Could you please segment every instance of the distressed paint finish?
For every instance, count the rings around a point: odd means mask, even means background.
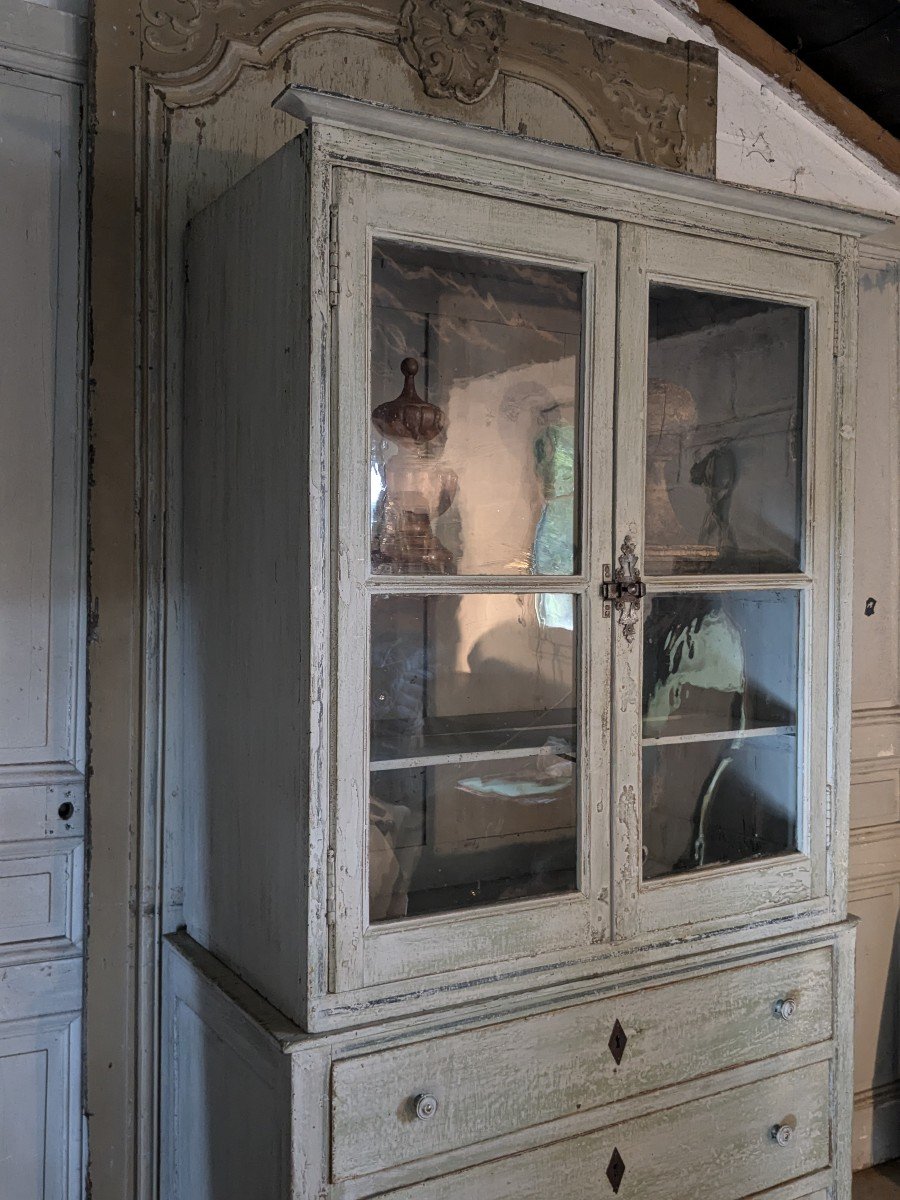
[[[617,711],[616,779],[623,790],[618,856],[622,866],[618,880],[623,889],[622,934],[715,921],[742,913],[761,913],[782,905],[820,899],[826,895],[828,820],[822,797],[843,787],[842,766],[847,756],[840,722],[831,720],[828,698],[846,691],[846,646],[831,661],[829,647],[832,630],[846,628],[847,597],[833,594],[834,579],[847,586],[847,553],[831,498],[842,485],[833,468],[847,398],[831,362],[835,343],[835,267],[832,262],[798,258],[760,248],[718,244],[666,231],[641,231],[633,235],[625,261],[634,261],[634,271],[620,274],[620,302],[626,315],[620,337],[620,394],[626,398],[618,410],[619,461],[617,538],[631,538],[639,552],[643,545],[644,461],[645,332],[648,326],[647,278],[703,289],[726,289],[736,281],[756,294],[805,307],[809,314],[808,404],[805,543],[807,547],[806,574],[765,579],[764,587],[801,588],[807,597],[804,643],[807,648],[802,701],[805,717],[807,770],[802,801],[800,852],[762,867],[748,864],[704,871],[701,878],[685,874],[661,884],[640,883],[639,834],[639,801],[641,640],[616,639]],[[711,576],[692,584],[659,576],[649,583],[650,594],[676,584],[683,591],[760,587],[760,579]],[[840,915],[843,902],[836,900],[831,911]]]
[[[854,654],[849,881],[849,905],[859,919],[857,974],[856,1062],[853,1163],[856,1170],[900,1155],[900,1043],[896,1014],[900,945],[896,931],[900,925],[900,601],[897,588],[888,584],[900,575],[897,531],[900,527],[900,412],[897,402],[900,361],[900,262],[897,251],[876,246],[862,250],[859,279],[858,413],[855,442],[857,458],[855,542],[856,564],[853,609]]]
[[[842,432],[853,425],[855,236],[874,221],[794,201],[737,195],[717,185],[549,146],[538,151],[506,137],[292,90],[280,102],[305,119],[306,131],[198,216],[189,233],[184,445],[185,712],[187,931],[171,941],[167,1138],[169,1179],[225,1103],[232,1122],[264,1105],[253,1085],[207,1100],[196,1062],[208,1059],[206,1024],[249,1023],[285,1053],[268,1090],[297,1089],[277,1120],[291,1121],[293,1193],[352,1200],[376,1194],[433,1200],[469,1192],[480,1197],[587,1195],[617,1149],[635,1194],[730,1200],[764,1191],[798,1198],[818,1189],[844,1200],[849,1167],[853,931],[845,918],[849,528],[835,518],[835,499],[853,478]],[[643,444],[645,281],[651,273],[722,289],[734,287],[809,305],[808,574],[773,583],[814,589],[807,684],[809,777],[802,854],[654,886],[639,886],[638,788],[639,641],[605,625],[614,660],[613,686],[596,685],[597,726],[613,750],[613,790],[598,838],[589,832],[585,893],[373,930],[366,927],[363,714],[365,512],[367,423],[368,236],[372,228],[423,240],[445,237],[448,226],[489,251],[575,265],[603,284],[593,295],[594,339],[587,342],[591,402],[605,419],[615,367],[618,398],[614,504],[601,474],[591,496],[600,527],[588,531],[590,576],[569,581],[580,592],[616,546],[640,555]],[[612,902],[615,941],[588,937],[585,901]],[[184,1129],[170,1096],[182,1083],[201,1128]],[[282,686],[275,734],[252,718]],[[610,221],[618,219],[618,314],[614,310]],[[617,1065],[606,1043],[617,1019],[629,1040]],[[421,1123],[410,1111],[419,1095],[435,1096],[438,1111]],[[190,1176],[198,1200],[231,1183]],[[229,743],[211,760],[208,729]],[[296,1030],[280,1029],[270,1003],[289,1015]],[[180,993],[201,995],[183,1022]],[[435,590],[458,592],[465,581],[439,578]],[[215,1077],[229,1077],[230,1035]],[[797,1132],[780,1146],[771,1131],[786,1124]],[[783,999],[798,1006],[790,1023],[777,1015]],[[609,879],[606,829],[616,838]],[[416,581],[393,581],[392,590],[415,590]],[[310,615],[295,597],[315,596]],[[304,258],[305,233],[319,252]],[[603,330],[618,327],[616,351]]]
[[[3,180],[3,221],[0,227],[0,397],[0,590],[4,599],[0,633],[0,1193],[21,1200],[80,1200],[83,1188],[81,1089],[85,792],[84,383],[83,225],[84,221],[82,113],[87,25],[80,11],[60,12],[20,0],[0,0],[0,176]]]
[[[115,1200],[125,1191],[148,1196],[153,1174],[154,1037],[134,1046],[133,1029],[152,1030],[158,928],[174,928],[181,920],[178,757],[170,741],[164,778],[159,771],[161,680],[178,662],[178,494],[163,462],[169,452],[177,458],[181,311],[181,238],[186,218],[291,136],[289,121],[268,106],[285,79],[345,88],[349,76],[378,97],[389,64],[371,42],[334,32],[332,57],[323,40],[304,42],[303,22],[284,22],[258,48],[249,41],[257,17],[251,5],[245,25],[235,23],[220,67],[181,92],[159,79],[151,88],[139,68],[142,20],[138,5],[99,0],[97,8],[94,282],[94,443],[100,465],[93,492],[94,589],[103,610],[103,641],[92,649],[94,704],[94,835],[98,849],[94,882],[99,902],[92,930],[96,952],[90,1073],[97,1135],[118,1150],[94,1166],[95,1196]],[[724,49],[720,54],[718,175],[754,187],[765,181],[791,192],[899,211],[897,184],[765,74]],[[654,0],[576,0],[553,6],[640,36],[714,39],[693,23],[692,13]],[[568,139],[578,135],[579,120],[544,91],[527,99],[526,122],[539,104],[550,137],[563,125]],[[164,804],[168,888],[160,892],[158,848]],[[387,95],[412,86],[395,78]],[[171,550],[161,544],[164,512]],[[519,92],[509,84],[507,110]],[[134,429],[141,431],[135,458]]]
[[[429,1157],[370,1174],[329,1182],[332,1172],[331,1136],[352,1136],[363,1151],[372,1152],[372,1139],[362,1139],[356,1126],[332,1123],[328,1112],[329,1076],[365,1079],[360,1050],[376,1053],[373,1063],[383,1063],[392,1087],[403,1086],[403,1071],[391,1072],[387,1064],[395,1061],[398,1067],[405,1055],[411,1067],[421,1054],[444,1055],[447,1066],[456,1061],[459,1088],[472,1087],[466,1068],[473,1068],[473,1057],[468,1051],[457,1057],[449,1053],[456,1039],[481,1035],[485,1046],[514,1046],[517,1034],[516,1003],[521,1011],[523,1001],[540,1006],[537,1014],[525,1017],[520,1045],[528,1046],[530,1035],[524,1032],[541,1020],[565,1021],[572,1038],[573,1053],[580,1055],[588,1072],[591,1044],[576,1045],[582,1013],[596,1010],[598,1002],[589,993],[581,998],[589,1003],[580,1005],[570,986],[568,1002],[561,1008],[541,993],[496,1007],[491,1025],[485,1026],[486,1010],[469,1006],[445,1014],[441,1039],[431,1044],[420,1039],[434,1028],[434,1019],[426,1016],[415,1022],[397,1022],[321,1035],[302,1034],[184,933],[171,938],[166,958],[170,981],[167,1023],[174,1021],[180,1006],[187,1002],[200,1021],[191,1027],[209,1024],[223,1041],[243,1058],[251,1052],[255,1072],[265,1071],[276,1094],[291,1080],[292,1188],[270,1192],[294,1200],[313,1195],[334,1200],[360,1200],[374,1194],[438,1196],[455,1195],[471,1180],[472,1194],[483,1195],[488,1188],[510,1186],[512,1193],[544,1198],[558,1194],[559,1171],[565,1170],[577,1189],[583,1168],[586,1180],[599,1177],[590,1149],[600,1138],[617,1137],[622,1129],[634,1136],[634,1150],[625,1156],[640,1172],[645,1186],[651,1186],[656,1165],[655,1139],[667,1136],[665,1129],[676,1126],[683,1141],[678,1155],[669,1155],[668,1168],[673,1160],[703,1164],[705,1153],[715,1153],[715,1167],[710,1166],[710,1190],[694,1181],[695,1191],[685,1193],[695,1200],[701,1195],[724,1196],[716,1187],[725,1155],[722,1113],[735,1096],[741,1105],[742,1121],[752,1109],[752,1097],[757,1094],[766,1122],[751,1117],[760,1135],[788,1118],[798,1118],[797,1135],[790,1145],[802,1156],[822,1152],[814,1131],[823,1113],[824,1157],[817,1168],[805,1157],[793,1162],[785,1177],[803,1176],[765,1195],[780,1200],[799,1200],[810,1195],[810,1188],[820,1188],[823,1200],[827,1190],[830,1200],[849,1194],[842,1181],[849,1180],[849,1154],[838,1133],[850,1113],[850,1043],[846,1041],[848,1002],[852,985],[853,926],[844,926],[784,939],[775,959],[766,960],[767,951],[758,949],[754,960],[742,964],[740,953],[724,969],[721,954],[708,955],[705,963],[696,963],[697,976],[686,978],[679,963],[651,969],[642,990],[630,995],[639,1004],[656,1005],[654,1017],[645,1023],[640,1008],[634,1011],[634,1028],[630,1027],[629,1038],[660,1037],[671,1045],[684,1033],[684,1007],[663,1002],[669,989],[693,989],[714,1004],[720,999],[722,1014],[721,1057],[711,1056],[696,1065],[696,1071],[708,1066],[720,1068],[659,1091],[647,1090],[610,1103],[595,1081],[585,1075],[585,1089],[580,1093],[560,1061],[554,1069],[552,1043],[539,1039],[537,1045],[549,1071],[558,1070],[558,1096],[567,1095],[569,1112],[555,1115],[550,1104],[527,1114],[512,1103],[526,1081],[517,1081],[517,1070],[502,1070],[502,1056],[496,1065],[490,1055],[482,1053],[481,1067],[486,1087],[506,1085],[507,1098],[498,1109],[485,1098],[477,1140],[453,1149],[441,1149],[440,1132],[428,1129],[428,1143],[422,1144],[416,1121],[399,1109],[393,1116],[395,1131],[389,1144],[399,1147],[408,1142],[406,1157],[410,1158],[410,1147],[427,1145]],[[182,1092],[182,1111],[190,1111],[191,1119],[175,1122],[168,1142],[167,1170],[172,1172],[180,1156],[189,1155],[198,1137],[207,1139],[220,1121],[256,1120],[248,1107],[253,1098],[245,1093],[230,1101],[218,1092],[209,1104],[200,1103],[196,1069],[192,1062],[200,1051],[196,1039],[174,1039],[174,1076],[195,1081]],[[730,1197],[755,1195],[748,1187],[759,1190],[772,1184],[769,1172],[780,1164],[762,1151],[771,1145],[766,1138],[756,1137],[754,1144],[736,1151],[742,1156],[740,1186],[726,1193]],[[804,1031],[796,1034],[793,1027],[776,1016],[769,992],[781,994],[790,978],[803,985],[793,994],[799,999],[797,1013],[806,1012]],[[664,1083],[665,1055],[648,1047],[644,1056],[638,1048],[638,1090],[646,1082],[652,1090]],[[741,1019],[756,1027],[755,1042],[757,1053],[773,1055],[747,1062],[745,1055],[727,1051],[730,1022],[728,1013],[737,1018],[731,1034],[739,1041]],[[832,1011],[827,1001],[822,1004],[820,986],[822,968],[833,973],[838,1024],[832,1028]],[[748,1006],[747,987],[739,984],[742,974],[761,972],[757,1014]],[[708,1123],[680,1124],[693,1111],[715,1111],[716,1137],[710,1139]],[[440,1098],[435,1123],[453,1109],[454,1093],[452,1089]],[[779,1103],[781,1080],[806,1079],[804,1084]],[[785,1032],[777,1034],[778,1053],[770,1040],[767,1046],[765,1029],[768,1022],[777,1023]],[[421,1072],[409,1080],[411,1094],[424,1090]],[[608,1055],[605,1038],[597,1040],[596,1052]],[[171,1200],[189,1200],[183,1191],[170,1191]],[[510,1116],[522,1126],[504,1134]],[[511,1165],[524,1173],[511,1179],[506,1173]],[[626,983],[618,1003],[628,1004],[629,994]],[[377,1076],[364,1085],[378,1091]],[[338,1085],[344,1097],[352,1102],[353,1094]],[[467,1107],[460,1109],[463,1120],[471,1120]],[[575,1148],[584,1146],[585,1156],[575,1155]],[[739,1093],[747,1094],[751,1104],[747,1107]],[[804,1116],[805,1105],[813,1105],[809,1117]],[[626,1048],[623,1066],[628,1062],[630,1043]],[[624,1154],[628,1141],[617,1142]],[[520,1052],[523,1070],[529,1060]],[[809,1038],[813,1043],[791,1049]],[[734,1129],[734,1136],[741,1138],[742,1129]],[[647,988],[650,978],[659,986]],[[535,1096],[532,1103],[541,1104],[541,1097]],[[525,1124],[536,1117],[538,1124]],[[809,1073],[816,1072],[816,1083]]]
[[[830,954],[824,949],[612,998],[590,1005],[557,1010],[489,1030],[464,1033],[335,1064],[332,1078],[333,1172],[336,1179],[350,1178],[477,1142],[488,1128],[498,1136],[678,1083],[740,1063],[747,1063],[831,1039],[834,1022]],[[409,1114],[410,1100],[420,1091],[437,1097],[439,1118],[416,1123]],[[616,1019],[621,1021],[627,1041],[619,1065],[607,1046]],[[787,997],[796,1001],[797,1013],[788,1021],[777,1017],[776,1004]],[[679,1033],[673,1041],[674,1019],[679,1020]]]
[[[508,81],[543,91],[578,117],[593,149],[700,175],[715,174],[716,53],[701,44],[668,39],[665,44],[556,14],[522,3],[511,6],[453,0],[438,5],[429,0],[338,0],[326,9],[317,1],[286,10],[279,0],[262,0],[254,6],[254,29],[243,29],[244,12],[200,3],[190,15],[169,0],[146,3],[142,69],[161,80],[188,84],[212,71],[235,69],[227,60],[235,36],[248,35],[249,47],[272,41],[285,21],[296,23],[305,38],[336,27],[367,42],[366,57],[375,54],[404,76],[398,50],[410,71],[406,102],[396,92],[391,101],[415,111],[426,109],[478,125],[489,124],[552,140],[566,140],[567,122],[544,131],[536,106],[507,115],[505,93]],[[366,99],[374,98],[366,80],[345,70],[338,90]]]
[[[271,161],[269,170],[242,181],[224,201],[200,213],[187,231],[188,276],[184,430],[184,641],[182,674],[185,747],[185,919],[195,936],[298,1021],[304,1012],[308,823],[308,697],[311,678],[309,620],[309,429],[310,325],[302,318],[308,286],[308,162],[297,142]],[[270,350],[264,357],[255,352],[258,327],[271,331]],[[264,195],[282,221],[259,220]],[[240,253],[221,253],[238,229]]]
[[[552,1195],[565,1195],[568,1200],[594,1200],[613,1149],[618,1149],[625,1163],[624,1194],[648,1200],[726,1200],[744,1193],[748,1183],[758,1191],[775,1187],[797,1176],[812,1175],[829,1165],[828,1063],[818,1063],[791,1073],[766,1079],[763,1083],[742,1085],[719,1095],[641,1117],[570,1142],[548,1146],[493,1164],[475,1167],[452,1178],[420,1184],[386,1193],[393,1200],[453,1200],[461,1194],[477,1195],[480,1200],[505,1200],[512,1195],[525,1200],[547,1200]],[[796,1132],[788,1147],[779,1146],[772,1137],[772,1128],[786,1118],[796,1121]]]
[[[584,216],[612,213],[649,226],[668,221],[669,210],[681,203],[679,190],[691,189],[693,220],[706,224],[707,238],[697,241],[655,227],[645,234],[651,268],[724,286],[736,276],[766,294],[804,299],[813,306],[810,329],[815,350],[813,407],[822,425],[814,423],[815,453],[810,478],[809,520],[815,528],[810,555],[811,581],[820,578],[812,645],[823,647],[829,620],[840,630],[843,621],[836,604],[832,612],[828,598],[829,571],[840,584],[847,575],[837,566],[823,568],[830,556],[829,508],[833,485],[830,478],[833,415],[830,352],[834,334],[831,310],[834,263],[852,249],[827,228],[856,220],[869,229],[871,221],[787,201],[737,198],[742,205],[756,204],[756,215],[731,213],[727,205],[731,192],[711,183],[671,175],[662,177],[628,164],[609,164],[614,182],[605,183],[596,158],[565,149],[543,151],[546,165],[541,173],[532,169],[523,177],[517,157],[522,153],[516,141],[498,133],[471,134],[452,126],[370,108],[351,101],[322,100],[310,92],[293,91],[283,101],[308,112],[313,137],[312,168],[327,183],[328,162],[373,164],[396,175],[409,172],[406,138],[417,139],[416,171],[455,181],[455,190],[436,202],[434,212],[448,213],[482,245],[494,244],[505,252],[550,254],[558,259],[574,240],[586,248],[591,244],[579,230],[568,231],[566,216],[560,216],[556,247],[550,232],[539,233],[541,224],[530,224],[529,209],[522,209],[514,221],[501,220],[507,199],[486,202],[483,211],[461,191],[466,183],[482,192],[494,190],[508,199],[520,194],[527,202],[578,208],[585,230]],[[357,706],[365,688],[357,673],[365,652],[360,635],[358,566],[365,554],[366,536],[355,500],[364,484],[354,464],[359,455],[348,454],[351,467],[345,466],[344,449],[363,446],[367,429],[349,400],[342,407],[336,489],[330,489],[336,503],[334,532],[316,516],[310,544],[324,555],[331,543],[339,565],[338,592],[348,625],[339,623],[337,645],[338,711],[336,808],[329,808],[329,754],[316,752],[310,759],[310,827],[321,832],[309,839],[315,863],[324,862],[329,851],[335,852],[334,916],[335,956],[327,978],[320,950],[326,943],[322,922],[327,895],[325,872],[315,865],[309,872],[308,922],[293,923],[277,906],[267,908],[259,928],[268,930],[262,944],[279,948],[279,955],[256,951],[256,962],[239,948],[243,942],[252,945],[253,937],[239,930],[240,904],[222,928],[211,927],[201,908],[190,902],[185,910],[193,936],[214,948],[310,1029],[336,1026],[367,1010],[383,1014],[415,1011],[424,988],[436,1004],[451,1004],[461,969],[474,998],[483,986],[499,994],[507,986],[523,987],[539,976],[545,983],[582,971],[586,962],[603,960],[611,952],[596,939],[587,939],[584,915],[578,916],[579,896],[508,905],[499,913],[470,913],[463,919],[431,919],[404,923],[404,927],[366,930],[359,861],[365,838],[361,797],[352,795],[361,777],[360,743],[354,738],[361,719]],[[758,930],[775,917],[822,920],[826,913],[839,920],[842,909],[826,897],[824,786],[819,772],[825,765],[827,745],[833,764],[832,788],[841,795],[838,774],[841,754],[825,703],[826,695],[840,695],[843,659],[829,665],[824,651],[809,674],[811,692],[810,795],[811,814],[804,853],[759,866],[750,863],[730,871],[705,873],[702,880],[683,879],[662,887],[648,887],[639,897],[631,935],[653,942],[663,929],[673,942],[689,944],[697,935],[730,929],[739,937],[750,913]],[[235,405],[234,422],[254,377],[288,350],[295,364],[294,385],[301,381],[305,363],[314,366],[317,356],[304,347],[324,348],[328,339],[325,280],[314,281],[312,327],[309,343],[292,340],[290,329],[305,330],[305,321],[295,322],[282,331],[271,320],[256,328],[234,317],[233,302],[239,294],[220,273],[224,269],[219,247],[239,236],[236,231],[262,224],[230,200],[208,210],[198,225],[211,227],[196,268],[189,262],[189,274],[197,284],[202,323],[188,326],[194,360],[189,361],[190,404],[215,413],[223,398]],[[386,181],[355,171],[348,186],[340,183],[332,199],[311,189],[313,238],[325,237],[328,209],[333,201],[337,212],[337,372],[334,396],[356,397],[365,390],[366,283],[365,227],[372,223],[420,237],[436,230],[428,192],[417,185]],[[211,588],[208,621],[202,603],[190,619],[205,631],[204,652],[227,663],[245,639],[253,646],[256,605],[213,616],[232,588],[223,585]],[[615,697],[613,714],[620,774],[633,770],[634,757],[628,748],[637,712],[638,644],[617,639],[617,654],[622,657],[617,671],[631,691]],[[329,743],[334,697],[318,678],[310,677],[305,709],[300,707],[286,737],[275,740],[285,753],[303,755],[307,711],[313,716],[313,741],[324,750]],[[208,528],[212,511],[222,511],[224,495],[214,500],[227,477],[210,476],[203,464],[215,456],[199,444],[189,447],[184,469],[190,484],[185,496],[198,510],[190,516],[196,530]],[[313,588],[318,603],[326,607],[307,653],[301,640],[273,642],[274,661],[316,662],[327,678],[329,655],[333,653],[327,618],[328,591]],[[260,865],[268,859],[271,834],[256,841],[257,853],[250,852],[254,837],[237,838],[232,851],[216,859],[222,878],[247,878],[251,890],[253,877],[271,877]],[[318,417],[311,434],[309,468],[318,480],[328,468],[320,462],[321,449],[333,443],[324,368],[321,382],[312,391]],[[272,204],[278,185],[267,177],[281,164],[302,158],[301,142],[296,142],[235,190],[232,196],[255,196],[257,205]],[[641,401],[620,405],[619,456],[626,469],[642,459]],[[260,459],[252,441],[236,441],[221,459],[234,467],[233,483],[243,479],[239,492],[258,474]],[[223,838],[214,821],[201,817],[199,831],[191,836],[192,874],[205,879],[205,854]],[[195,708],[187,708],[188,729],[209,720],[217,728],[215,689],[188,687],[185,694]],[[622,476],[616,512],[628,524],[615,535],[641,541],[635,513],[640,511],[635,492],[629,492]],[[199,810],[195,792],[212,813],[221,804],[204,760],[189,790],[192,810]],[[223,555],[205,535],[190,541],[188,559],[203,572],[215,571]],[[620,370],[620,395],[642,396],[644,367],[638,349]],[[289,788],[283,778],[274,790],[263,785],[257,805],[265,812],[292,811]],[[775,244],[783,231],[806,255],[790,257],[791,291],[784,289],[781,254],[758,243]],[[306,594],[308,564],[283,558],[280,585]],[[269,276],[253,258],[245,258],[238,274],[246,288],[270,286]],[[319,948],[310,958],[311,970],[300,993],[292,1000],[287,980],[302,962],[306,944]],[[609,256],[608,242],[600,240],[587,258],[597,260],[597,277],[610,277],[601,265]],[[296,882],[292,855],[287,853],[272,878]],[[278,471],[296,470],[295,439],[281,440],[289,455]],[[606,365],[612,359],[602,336],[593,349],[593,361]],[[604,887],[602,864],[588,887],[589,896],[599,897]],[[246,517],[250,545],[253,511],[258,521],[273,521],[275,510],[265,519],[265,509],[254,508]],[[639,940],[616,949],[620,962],[640,952]],[[591,843],[590,863],[605,862],[602,839]],[[616,862],[636,853],[635,838],[628,838]],[[225,321],[231,322],[227,351],[217,343]],[[609,311],[611,297],[598,292],[596,312]],[[184,742],[196,760],[201,742],[193,735]],[[622,911],[626,914],[633,889],[622,888]],[[583,171],[601,175],[599,185],[580,176]],[[188,588],[191,604],[200,600],[197,588]],[[303,174],[295,172],[295,190],[303,188]],[[638,864],[634,861],[624,869],[637,878]],[[610,816],[620,829],[619,811],[613,806]],[[250,660],[250,668],[266,676],[266,669]],[[435,586],[452,589],[458,584],[446,580]],[[593,925],[602,927],[603,913],[598,910]],[[737,223],[750,246],[738,239]],[[767,207],[773,211],[774,220],[762,216]],[[603,533],[599,545],[595,557],[602,558]],[[616,865],[617,889],[624,881]],[[308,839],[301,832],[297,845],[305,845]],[[349,128],[352,120],[362,127],[358,132]],[[205,520],[201,515],[211,503],[213,507]],[[204,714],[202,701],[214,705]],[[498,976],[493,965],[506,964]],[[801,216],[812,225],[801,228]],[[643,328],[644,321],[625,328]],[[223,222],[212,231],[211,221]],[[198,657],[191,650],[187,662]]]
[[[339,290],[336,299],[337,390],[340,397],[337,502],[332,538],[337,530],[337,694],[335,842],[336,868],[335,990],[339,992],[504,960],[580,951],[607,939],[609,882],[606,874],[608,826],[592,804],[587,807],[580,827],[585,851],[579,891],[564,900],[544,898],[497,910],[436,916],[424,921],[366,929],[366,872],[360,870],[360,847],[366,844],[368,811],[364,795],[365,745],[358,733],[365,723],[366,647],[360,635],[365,623],[365,584],[370,540],[365,509],[357,500],[368,488],[367,450],[371,424],[366,404],[369,315],[367,238],[372,228],[428,242],[446,235],[447,228],[466,230],[466,240],[488,253],[551,264],[584,274],[587,317],[585,396],[591,397],[592,420],[602,428],[609,425],[612,403],[615,255],[615,229],[610,224],[559,213],[549,223],[542,209],[423,185],[354,171],[338,171],[334,186]],[[603,754],[600,712],[605,706],[588,698],[587,724],[593,756],[586,758],[586,795],[602,796],[608,760]],[[608,515],[612,499],[611,446],[592,461],[592,485],[597,506]],[[584,656],[599,697],[607,694],[606,628],[595,628],[597,653]],[[609,535],[603,518],[588,524],[586,554],[599,557]],[[596,602],[581,577],[570,581],[589,626]],[[445,589],[467,587],[465,579],[434,581]],[[506,580],[507,588],[530,586],[521,580]],[[403,585],[394,579],[391,591]]]

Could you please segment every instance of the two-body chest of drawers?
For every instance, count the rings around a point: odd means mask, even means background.
[[[183,448],[184,598],[185,929],[167,947],[166,1196],[536,1200],[725,1200],[848,1197],[853,928],[846,921],[847,519],[838,502],[850,479],[853,254],[863,217],[290,88],[281,102],[306,131],[193,220],[188,236]]]

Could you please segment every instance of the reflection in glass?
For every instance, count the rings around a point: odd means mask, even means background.
[[[768,573],[798,570],[801,564],[806,310],[796,306],[651,284],[648,365],[646,493],[646,565],[648,574],[719,573]]]
[[[644,624],[643,731],[642,770],[644,877],[650,879],[678,872],[792,851],[797,844],[798,708],[800,594],[795,591],[738,591],[727,593],[683,593],[654,595],[649,601]]]
[[[572,890],[576,887],[577,769],[579,739],[576,718],[576,600],[570,595],[463,594],[374,596],[371,603],[369,898],[371,922]]]
[[[576,272],[378,239],[372,260],[371,499],[372,570],[376,574],[530,574],[569,575],[578,570],[580,408],[583,276]]]

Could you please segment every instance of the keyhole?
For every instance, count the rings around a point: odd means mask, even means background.
[[[864,611],[866,616],[870,616],[874,615],[877,600],[873,597],[869,597],[866,601]]]
[[[61,803],[58,809],[58,815],[62,820],[67,821],[74,815],[74,805],[70,802],[66,801],[66,802]]]

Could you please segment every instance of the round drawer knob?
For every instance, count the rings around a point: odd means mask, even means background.
[[[425,1120],[432,1118],[436,1113],[438,1106],[437,1100],[433,1095],[427,1094],[419,1094],[414,1101],[415,1112],[418,1119]]]
[[[790,1020],[795,1016],[797,1009],[797,1005],[795,1001],[789,998],[785,998],[778,1001],[775,1006],[775,1015],[784,1020]]]
[[[794,1134],[794,1130],[792,1126],[788,1124],[781,1124],[774,1127],[772,1131],[772,1136],[779,1146],[786,1146],[792,1141]]]

